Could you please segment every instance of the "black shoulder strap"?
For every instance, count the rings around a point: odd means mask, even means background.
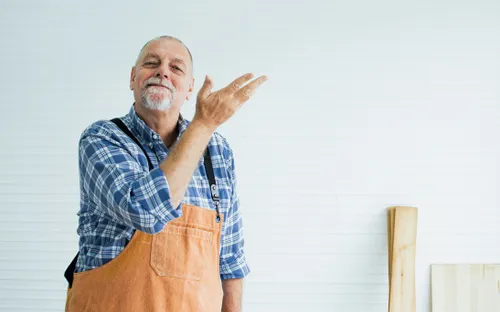
[[[216,222],[219,223],[220,221],[220,213],[219,209],[220,203],[218,188],[216,182],[214,171],[210,155],[209,149],[207,146],[204,156],[204,163],[206,171],[210,186],[210,191],[216,210],[217,215],[216,216]]]
[[[150,171],[154,168],[149,158],[147,153],[143,147],[139,142],[138,140],[128,128],[122,121],[122,120],[118,118],[113,118],[115,119],[110,120],[114,123],[138,145],[144,153],[145,156],[148,162],[149,169]]]

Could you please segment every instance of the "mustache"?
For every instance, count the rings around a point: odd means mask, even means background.
[[[167,88],[171,91],[175,91],[175,90],[174,86],[167,81],[166,82],[162,82],[162,80],[154,77],[149,79],[145,82],[145,88],[149,87],[151,85],[159,85],[163,86]]]

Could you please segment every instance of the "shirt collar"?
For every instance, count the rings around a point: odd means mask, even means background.
[[[146,124],[137,114],[135,110],[135,102],[130,109],[128,115],[131,121],[131,126],[139,136],[143,138],[147,142],[153,142],[157,139],[159,139],[159,135]],[[177,125],[179,131],[177,139],[178,140],[182,134],[183,134],[190,122],[183,117],[180,113]]]

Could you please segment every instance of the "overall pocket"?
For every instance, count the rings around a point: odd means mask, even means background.
[[[213,235],[211,231],[185,225],[174,224],[169,223],[162,232],[153,235],[151,250],[151,266],[157,275],[171,277],[186,279],[197,280],[201,279],[207,258],[208,250],[212,247]]]

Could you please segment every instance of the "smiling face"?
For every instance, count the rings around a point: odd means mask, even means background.
[[[194,84],[194,80],[192,74],[192,64],[189,52],[183,44],[175,39],[167,38],[154,39],[146,45],[139,56],[135,66],[132,69],[130,81],[130,89],[133,90],[135,103],[151,110],[167,110],[171,108],[179,109],[185,100],[188,100],[192,93]]]

